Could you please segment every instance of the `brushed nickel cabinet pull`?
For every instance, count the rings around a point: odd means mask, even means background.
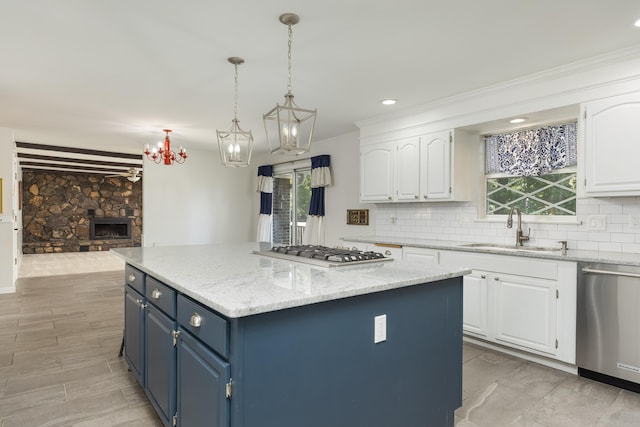
[[[202,320],[201,316],[197,313],[194,313],[191,317],[189,321],[189,323],[192,327],[197,328],[198,328],[201,326]]]

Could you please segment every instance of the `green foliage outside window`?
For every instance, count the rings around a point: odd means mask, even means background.
[[[556,173],[540,176],[519,177],[515,176],[498,177],[486,176],[486,214],[491,215],[506,215],[512,207],[518,207],[524,215],[547,215],[576,216],[576,172],[567,173]]]
[[[297,172],[296,183],[297,181],[297,189],[296,196],[297,200],[296,207],[296,222],[306,222],[309,210],[311,195],[311,177],[310,170],[303,171]]]

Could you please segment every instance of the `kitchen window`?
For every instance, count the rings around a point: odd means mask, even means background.
[[[485,186],[486,216],[507,215],[512,207],[518,207],[523,214],[542,217],[560,217],[564,218],[576,216],[576,204],[577,122],[566,123],[539,128],[523,130],[497,135],[485,136],[485,155],[486,163]]]
[[[272,213],[273,217],[272,226],[273,244],[282,245],[301,244],[305,229],[311,195],[311,169],[310,160],[295,163],[293,164],[274,165],[273,206]]]

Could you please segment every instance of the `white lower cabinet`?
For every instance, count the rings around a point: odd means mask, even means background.
[[[488,327],[487,273],[473,270],[471,274],[464,277],[463,282],[463,330],[474,334],[481,337],[487,337],[489,332]]]
[[[440,264],[464,266],[472,269],[472,273],[464,277],[463,331],[466,335],[509,347],[552,358],[575,365],[575,340],[577,264],[573,262],[451,251],[440,251]]]
[[[557,299],[556,295],[557,285],[556,281],[503,274],[495,274],[493,278],[493,296],[495,304],[494,321],[494,334],[495,340],[555,355]]]
[[[439,265],[439,251],[432,249],[413,247],[405,246],[402,249],[402,258],[405,260],[418,261],[426,265]]]

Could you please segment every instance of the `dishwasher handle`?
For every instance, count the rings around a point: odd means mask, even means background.
[[[640,274],[635,273],[621,272],[606,270],[597,269],[593,269],[586,267],[582,269],[582,272],[589,274],[589,273],[594,274],[610,275],[613,276],[620,276],[636,278],[640,278]]]

